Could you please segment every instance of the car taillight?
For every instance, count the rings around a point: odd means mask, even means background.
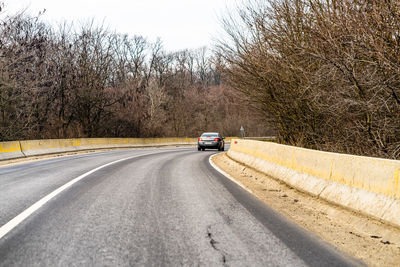
[[[198,141],[203,141],[202,138],[201,139],[199,136]]]
[[[219,138],[215,138],[214,141],[220,141],[220,139]]]

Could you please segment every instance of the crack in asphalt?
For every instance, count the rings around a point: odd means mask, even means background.
[[[218,243],[213,237],[211,230],[211,226],[210,224],[207,228],[207,235],[210,240],[209,242],[213,249],[220,253],[222,255],[222,259],[221,259],[224,266],[225,266],[227,260],[226,257],[222,251],[218,248],[217,248],[216,244],[218,244]]]

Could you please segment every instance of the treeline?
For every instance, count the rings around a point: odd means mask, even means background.
[[[218,55],[224,63],[220,71],[228,84],[247,95],[269,121],[269,125],[275,125],[280,142],[323,150],[400,159],[400,1],[390,0],[268,0],[266,1],[252,1],[238,9],[238,14],[232,14],[224,20],[224,27],[229,38],[221,41],[218,46]]]
[[[263,134],[251,112],[241,106],[239,95],[221,83],[221,75],[217,69],[219,60],[205,48],[172,52],[165,51],[161,41],[149,42],[142,36],[129,36],[111,32],[90,23],[83,25],[77,30],[77,25],[67,24],[55,27],[45,23],[38,17],[32,17],[23,12],[16,15],[3,16],[0,25],[0,140],[84,137],[132,137],[197,136],[204,131],[219,131],[226,135],[237,135],[242,124],[254,134]]]

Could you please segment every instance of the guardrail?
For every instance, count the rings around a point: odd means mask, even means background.
[[[9,142],[1,142],[0,145],[0,160],[7,159],[17,158],[24,157],[24,155],[21,151],[21,145],[19,141],[11,141]]]
[[[119,148],[142,147],[157,146],[180,145],[192,145],[196,144],[197,140],[196,138],[77,138],[75,139],[57,139],[35,140],[0,142],[0,160],[11,159],[31,156],[56,153],[68,152],[86,150],[112,148]]]
[[[328,201],[387,222],[400,228],[400,161],[333,153],[307,149],[273,143],[239,139],[233,139],[227,155],[235,160],[282,181],[293,187]]]
[[[159,146],[182,145],[193,145],[197,144],[197,138],[77,138],[73,139],[56,139],[34,140],[0,142],[0,160],[5,160],[40,155],[57,153],[77,151],[97,149],[116,148],[127,148],[148,147]],[[229,143],[231,139],[236,137],[228,137],[224,140]]]
[[[264,137],[244,137],[241,139],[249,140],[264,141],[276,141],[277,139],[277,137],[275,136],[266,136]]]

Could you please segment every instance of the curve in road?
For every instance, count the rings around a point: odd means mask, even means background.
[[[198,152],[190,148],[148,149],[105,152],[59,158],[0,168],[0,225],[5,225],[35,203],[74,179],[81,177],[28,216],[0,239],[0,266],[40,265],[45,266],[94,265],[139,265],[164,266],[187,265],[228,266],[248,265],[257,266],[352,266],[363,264],[349,257],[286,219],[265,205],[239,186],[219,173],[207,161],[214,151]]]

